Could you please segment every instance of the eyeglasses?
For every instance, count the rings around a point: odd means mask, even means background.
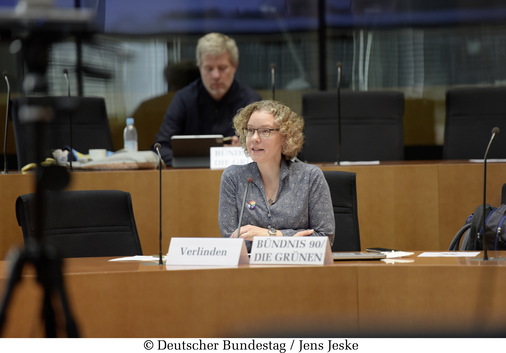
[[[270,137],[272,131],[280,131],[280,129],[266,128],[260,128],[256,129],[252,128],[243,128],[243,134],[248,137],[252,137],[255,133],[255,131],[257,132],[259,136],[263,138],[267,138]]]

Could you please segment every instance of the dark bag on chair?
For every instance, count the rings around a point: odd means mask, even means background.
[[[479,205],[475,210],[473,214],[468,217],[463,227],[457,232],[452,241],[449,248],[450,251],[459,250],[459,245],[461,242],[460,250],[483,250],[483,230],[482,226],[483,220],[483,205]],[[485,227],[487,246],[487,250],[506,250],[506,229],[504,229],[506,221],[506,204],[495,208],[487,204],[485,206]]]

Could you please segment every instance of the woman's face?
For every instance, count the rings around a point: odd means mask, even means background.
[[[256,111],[251,114],[247,127],[252,133],[251,137],[248,133],[246,140],[246,144],[248,152],[253,161],[258,163],[273,162],[277,162],[281,160],[281,153],[283,142],[283,135],[278,131],[270,131],[269,138],[261,135],[266,132],[267,129],[279,129],[279,125],[275,124],[273,114],[263,111]]]

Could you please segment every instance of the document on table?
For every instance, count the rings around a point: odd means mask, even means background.
[[[374,161],[343,161],[339,162],[339,165],[345,166],[362,165],[379,165],[380,163],[379,159]]]
[[[399,258],[414,255],[414,252],[409,252],[383,248],[367,248],[366,251],[369,252],[384,254],[386,258]]]
[[[118,261],[137,261],[141,262],[146,261],[158,261],[160,257],[156,256],[150,256],[134,255],[136,256],[125,257],[110,259],[109,261],[113,262]],[[163,256],[163,261],[165,258],[165,256]]]
[[[475,257],[481,252],[471,252],[467,251],[463,252],[448,251],[446,252],[424,252],[417,256],[420,257]]]
[[[506,159],[487,159],[487,162],[494,163],[502,163],[506,162]],[[470,159],[469,162],[474,163],[482,163],[485,161],[482,159]]]
[[[398,258],[410,256],[414,254],[413,252],[397,251],[392,251],[388,252],[381,252],[381,253],[386,255],[386,258],[390,259],[391,258]]]

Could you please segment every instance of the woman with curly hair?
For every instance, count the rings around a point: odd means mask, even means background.
[[[250,156],[253,162],[245,165],[232,165],[225,169],[221,179],[219,209],[219,226],[223,237],[240,237],[246,239],[249,252],[253,236],[328,236],[331,245],[334,241],[335,223],[329,187],[320,168],[294,160],[302,148],[304,138],[303,133],[304,119],[286,106],[276,101],[264,100],[251,104],[240,110],[234,118],[234,127],[246,154]],[[245,191],[249,182],[249,186],[241,228],[237,228]]]

